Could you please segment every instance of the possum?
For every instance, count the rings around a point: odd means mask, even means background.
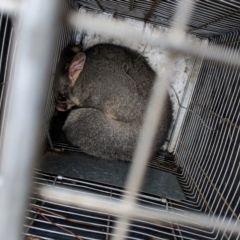
[[[139,134],[140,134],[144,117],[156,75],[154,71],[150,66],[145,58],[139,53],[126,47],[110,44],[97,44],[83,52],[80,46],[68,46],[62,52],[56,73],[53,88],[57,111],[67,111],[71,110],[62,128],[68,141],[74,146],[76,146],[86,153],[93,156],[106,159],[130,161],[132,158]],[[155,147],[158,148],[163,144],[168,134],[172,119],[172,106],[169,95],[165,99],[163,115],[164,115],[159,125]]]

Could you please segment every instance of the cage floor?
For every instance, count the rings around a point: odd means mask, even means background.
[[[123,188],[82,180],[51,174],[47,174],[36,169],[33,179],[35,185],[30,200],[29,208],[27,210],[26,224],[24,226],[24,236],[26,240],[34,239],[33,236],[39,239],[53,239],[58,240],[65,239],[111,239],[112,234],[116,220],[116,216],[99,212],[52,202],[44,200],[38,193],[38,189],[45,185],[53,185],[59,188],[69,187],[69,191],[86,191],[92,195],[101,195],[107,198],[114,199],[121,199],[124,192]],[[130,228],[127,239],[180,239],[216,239],[217,233],[210,225],[208,229],[196,228],[180,224],[172,223],[164,221],[154,223],[136,219],[132,219]],[[164,170],[176,175],[186,196],[187,200],[177,201],[166,199],[148,194],[138,194],[138,203],[149,208],[158,206],[165,209],[164,211],[174,214],[185,216],[186,212],[193,211],[197,212],[200,211],[199,207],[194,205],[194,201],[188,188],[185,184],[180,173],[173,169],[165,168]],[[154,161],[161,163],[161,158]]]
[[[127,177],[130,167],[130,163],[122,161],[113,161],[104,159],[100,159],[96,157],[91,156],[84,153],[68,151],[57,153],[53,151],[47,151],[41,159],[40,167],[42,171],[53,174],[57,173],[57,174],[78,179],[86,180],[94,182],[101,183],[124,188],[126,183]],[[175,175],[166,172],[158,169],[148,168],[142,188],[142,192],[165,198],[177,200],[181,200],[185,199],[184,193],[181,188]]]

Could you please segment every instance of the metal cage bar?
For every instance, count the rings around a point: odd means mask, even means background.
[[[238,20],[240,15],[239,8],[240,10],[240,5],[238,1],[213,1],[209,2],[209,1],[202,0],[195,3],[195,10],[189,22],[188,27],[188,31],[193,33],[201,38],[212,37],[212,36],[227,33],[231,28],[231,31],[238,30],[239,28]],[[174,15],[178,6],[179,1],[171,1],[167,0],[155,1],[156,0],[148,1],[141,0],[137,1],[131,1],[130,8],[131,11],[129,11],[129,1],[113,1],[107,0],[109,1],[100,1],[102,9],[100,9],[101,12],[116,13],[120,16],[137,19],[138,20],[146,20],[151,23],[158,24],[162,26],[170,27],[172,23]],[[90,9],[94,9],[99,11],[99,5],[94,1],[78,0],[79,5]],[[151,11],[151,16],[146,19],[146,14]],[[157,4],[154,2],[160,2]]]
[[[184,222],[183,217],[174,222],[180,234],[176,236],[186,239],[191,239],[203,236],[207,239],[211,239],[219,236],[223,232],[222,237],[227,238],[226,229],[223,224],[228,225],[228,231],[235,232],[235,227],[239,224],[231,217],[231,222],[228,216],[222,216],[213,209],[214,205],[209,197],[204,195],[207,190],[206,186],[210,185],[217,194],[221,202],[227,206],[229,211],[233,212],[226,199],[218,190],[215,181],[208,176],[209,169],[206,169],[205,164],[202,168],[202,163],[197,162],[193,155],[197,151],[198,156],[203,149],[201,145],[198,149],[193,147],[195,140],[190,142],[189,149],[185,146],[182,140],[186,134],[198,138],[200,130],[205,138],[206,126],[199,123],[199,119],[195,114],[199,115],[206,124],[211,126],[212,124],[207,117],[207,114],[203,115],[196,106],[192,107],[193,101],[192,99],[190,106],[196,114],[188,112],[183,127],[183,133],[179,139],[178,148],[176,152],[177,156],[177,161],[181,166],[185,166],[183,174],[179,176],[179,180],[184,184],[188,197],[185,203],[174,203],[173,201],[171,205],[174,212],[182,211],[186,214],[190,211],[194,211],[197,213],[203,212],[207,213],[211,222],[206,221],[207,226],[203,229],[199,228],[195,228],[194,230],[198,229],[199,233],[194,233],[193,228]],[[72,22],[85,22],[85,28],[100,32],[104,34],[116,35],[118,37],[123,37],[124,27],[126,30],[127,26],[119,23],[118,33],[114,32],[112,26],[107,21],[99,19],[94,22],[94,17],[80,16],[81,21],[77,18],[72,18]],[[128,195],[124,202],[126,209],[125,214],[123,205],[122,213],[118,213],[124,216],[121,218],[122,224],[116,226],[115,232],[113,233],[116,239],[122,239],[127,227],[130,223],[129,218],[135,209],[130,204],[135,194],[132,193],[138,189],[135,185],[129,192],[134,195]],[[228,49],[216,46],[217,42],[213,46],[212,42],[206,50],[205,58],[211,58],[214,56],[219,60],[227,62],[227,59],[234,59],[240,54],[234,49]],[[176,42],[180,42],[184,39],[181,30],[185,26],[184,21],[181,17],[188,17],[188,13],[184,11],[187,9],[185,5],[176,17],[175,26],[175,31],[178,35]],[[68,194],[62,194],[58,192],[44,191],[46,199],[55,196],[54,201],[66,201],[69,203],[74,199],[72,195],[67,198]],[[115,212],[113,206],[112,208],[105,203],[105,208],[102,206],[89,206],[96,210]],[[93,198],[81,198],[79,194],[80,203],[74,203],[88,208],[88,201],[94,203]],[[208,87],[204,94],[199,95],[204,103],[209,101],[208,95],[210,90],[208,85],[205,81],[203,86]],[[186,51],[183,46],[174,48],[172,44],[166,47],[170,51],[174,49],[177,51],[183,50],[187,52],[191,52],[189,47]],[[142,39],[139,34],[132,29],[132,32],[128,31],[128,37]],[[167,43],[163,35],[158,38],[159,45],[163,46]],[[199,80],[192,98],[194,99],[197,91],[202,91],[202,88],[199,88]],[[108,29],[100,29],[101,21],[105,22],[105,26],[108,24]],[[178,156],[181,152],[185,158],[184,162],[179,160]],[[229,64],[213,62],[213,65],[229,66]],[[193,120],[191,132],[189,130],[189,119]],[[132,182],[137,179],[135,174],[130,174]],[[203,56],[202,49],[194,53]],[[69,200],[56,200],[57,196],[64,198]],[[157,44],[154,38],[149,41],[153,44]],[[229,41],[229,37],[223,36],[224,41]],[[170,218],[165,215],[162,219],[164,221]],[[208,129],[208,132],[217,132],[213,129]],[[149,209],[149,218],[153,214]],[[189,159],[193,160],[194,164],[189,163]],[[214,70],[210,64],[210,71]],[[204,157],[199,160],[205,162]],[[204,148],[209,146],[204,143]],[[198,79],[202,75],[201,70]],[[226,135],[224,130],[223,137]],[[204,218],[202,215],[198,218]],[[100,24],[96,26],[93,24]],[[196,124],[197,128],[193,125]],[[163,41],[160,41],[161,37]],[[210,60],[205,61],[210,62]],[[227,73],[229,72],[229,67]],[[221,232],[219,231],[221,227]]]
[[[47,86],[49,65],[51,61],[52,51],[51,52],[55,36],[54,31],[58,17],[58,6],[57,1],[51,0],[45,6],[38,0],[20,2],[19,9],[15,9],[18,13],[17,20],[20,21],[20,14],[24,15],[18,28],[17,24],[20,23],[16,22],[15,38],[18,42],[20,47],[17,51],[12,78],[9,84],[5,98],[5,108],[2,116],[1,141],[0,156],[1,161],[0,182],[1,191],[0,192],[0,226],[1,238],[10,240],[19,239],[22,227],[22,222],[24,215],[27,197],[29,193],[31,172],[38,148],[38,138],[40,130],[44,107],[44,98]],[[16,187],[16,178],[19,185]],[[13,230],[8,230],[10,225]],[[29,12],[28,8],[32,9]]]
[[[152,11],[147,21],[166,26],[174,25],[174,29],[170,36],[154,36],[149,42],[156,46],[161,46],[170,52],[169,57],[169,66],[172,62],[176,53],[191,53],[204,58],[191,99],[189,107],[194,113],[187,110],[176,150],[176,164],[184,170],[181,174],[173,170],[166,170],[176,175],[185,193],[187,199],[180,202],[167,199],[163,199],[138,193],[146,168],[146,162],[154,133],[154,126],[147,142],[149,146],[145,148],[146,143],[144,138],[140,144],[133,165],[126,190],[59,176],[53,176],[38,172],[34,178],[36,186],[33,190],[34,196],[29,197],[31,203],[28,213],[27,221],[25,225],[26,235],[38,235],[40,229],[45,237],[39,236],[43,239],[51,239],[51,235],[66,238],[73,238],[71,232],[63,232],[58,229],[51,229],[49,218],[57,222],[60,227],[68,228],[84,239],[109,239],[110,236],[122,240],[128,228],[129,239],[146,239],[147,237],[161,239],[239,239],[239,234],[239,157],[239,74],[239,32],[224,33],[239,29],[238,17],[240,5],[238,1],[216,1],[211,3],[207,1],[197,1],[192,15],[190,1],[173,1],[163,0],[154,5],[154,1],[122,1],[120,6],[119,1],[76,1],[84,7],[112,13],[116,13],[120,16],[143,19],[148,11]],[[11,220],[13,215],[5,219],[4,210],[10,209],[12,201],[6,202],[12,195],[13,177],[10,173],[19,171],[19,182],[22,192],[18,191],[20,202],[15,206],[17,215],[23,208],[23,202],[28,186],[27,181],[31,167],[30,160],[33,156],[34,146],[28,150],[28,155],[20,155],[8,148],[10,152],[3,152],[1,171],[1,184],[6,187],[1,189],[1,198],[2,218],[0,226],[4,229],[3,236],[8,239],[16,239],[18,231],[21,214],[15,219],[13,227],[16,231],[9,233],[5,224]],[[117,23],[119,27],[117,34],[109,21],[109,28],[113,30],[99,29],[104,33],[126,38],[123,34],[124,30],[128,30],[130,39],[148,41],[150,37],[136,31],[127,24]],[[73,34],[64,23],[59,29],[59,36],[54,55],[53,73],[61,50],[72,38]],[[199,37],[211,37],[205,53],[205,46],[188,46],[184,41],[184,31],[193,33]],[[77,14],[70,19],[73,24],[82,19],[87,28],[95,29],[101,25],[102,20],[82,14]],[[53,76],[52,76],[46,104],[43,140],[53,109],[53,99],[51,91]],[[9,143],[5,145],[9,122],[15,126],[18,118],[5,116],[2,123],[1,139],[2,143],[1,147],[2,151]],[[153,106],[160,101],[164,95],[165,84],[172,71],[168,71],[160,87],[162,91],[159,99],[155,98]],[[74,226],[60,216],[55,213],[69,217],[83,219],[79,226]],[[0,6],[9,13],[15,12],[18,5],[10,3],[4,6],[0,1]],[[57,6],[52,4],[52,8],[46,9],[46,22],[52,13],[56,12]],[[71,204],[73,199],[81,199],[74,207],[56,201],[66,201]],[[64,192],[41,189],[47,185],[54,186]],[[11,165],[18,158],[23,159],[21,168]],[[27,10],[22,19],[24,24],[31,15]],[[136,159],[142,159],[141,172],[139,173],[139,161],[136,165]],[[13,83],[20,83],[20,79],[13,75]],[[151,166],[156,167],[162,159],[157,159]],[[64,1],[66,12],[70,11],[70,6]],[[15,46],[13,51],[17,57],[21,57]],[[86,196],[80,194],[83,190],[91,191]],[[7,108],[3,111],[14,111],[15,107]],[[15,131],[16,141],[20,136],[19,132]],[[96,199],[101,200],[103,205],[97,204]],[[10,97],[8,92],[6,96],[7,104]],[[20,46],[25,46],[19,38]],[[28,120],[34,123],[34,117]],[[61,186],[72,188],[67,190]],[[62,196],[66,199],[56,199]],[[38,142],[32,141],[33,146]],[[50,20],[54,21],[54,14]],[[50,58],[45,58],[48,63]],[[18,88],[15,93],[20,93]],[[155,96],[159,93],[156,89]],[[130,8],[131,12],[125,11]],[[212,129],[205,127],[209,125]],[[88,226],[82,223],[87,222]]]

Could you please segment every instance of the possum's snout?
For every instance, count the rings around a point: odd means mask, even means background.
[[[61,112],[68,110],[67,105],[66,103],[57,103],[56,105],[56,109],[59,111],[63,111]]]

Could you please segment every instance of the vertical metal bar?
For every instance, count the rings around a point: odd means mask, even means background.
[[[99,8],[103,11],[104,11],[104,9],[100,3],[100,1],[99,0],[95,0]]]
[[[156,85],[160,84],[158,88],[154,87],[151,95],[143,125],[143,129],[140,135],[135,154],[134,152],[133,162],[129,172],[126,187],[128,191],[124,197],[125,205],[129,210],[128,214],[124,214],[120,217],[115,229],[114,234],[114,239],[119,240],[123,240],[129,227],[131,212],[136,200],[136,195],[140,189],[145,175],[148,160],[150,156],[153,143],[155,137],[158,124],[161,120],[163,116],[163,102],[166,97],[167,93],[167,86],[172,73],[172,71],[166,71],[163,75],[161,81],[157,78]],[[185,30],[188,19],[192,11],[194,4],[189,0],[184,0],[180,5],[177,11],[176,16],[176,21],[173,25],[172,37],[176,36],[180,36],[179,41],[183,41],[184,39]],[[166,65],[169,66],[169,70],[174,68],[175,52],[170,52],[168,56],[166,61]]]
[[[39,135],[42,122],[46,97],[51,59],[58,13],[59,13],[59,4],[57,0],[50,0],[44,3],[40,0],[27,0],[21,2],[21,12],[22,16],[20,28],[16,29],[15,39],[17,39],[20,47],[15,62],[14,75],[11,80],[6,99],[6,105],[3,117],[4,121],[2,136],[2,142],[0,150],[0,157],[1,161],[0,170],[1,183],[0,190],[0,225],[1,239],[18,240],[21,233],[27,199],[30,187],[31,175],[35,159],[37,155]]]
[[[110,230],[111,226],[110,223],[111,219],[111,215],[109,212],[108,216],[107,223],[106,235],[105,240],[109,240],[110,234]],[[113,197],[112,194],[112,190],[111,188],[110,195],[110,199],[114,198]]]
[[[133,10],[134,2],[136,0],[131,0],[130,9],[131,12]]]
[[[47,137],[47,139],[51,149],[53,150],[54,149],[52,140],[48,129],[46,125],[44,125]]]
[[[13,29],[11,29],[10,37],[9,38],[7,53],[5,69],[3,69],[4,71],[3,79],[1,83],[2,84],[2,88],[0,94],[0,109],[2,105],[2,103],[3,97],[6,83],[6,79],[8,66],[12,65],[10,64],[9,63],[9,58],[11,45],[13,48],[12,43]],[[3,46],[4,47],[6,32],[4,32],[3,43],[3,45],[2,50],[1,48],[2,54],[4,50]],[[2,61],[2,57],[1,55],[0,64],[0,70],[1,72]],[[8,20],[10,19],[8,19],[6,25],[7,28]]]
[[[154,12],[157,7],[161,1],[162,0],[154,0],[154,1],[151,6],[151,7],[147,13],[145,14],[144,21],[146,22],[150,19]]]
[[[135,197],[140,188],[145,175],[146,168],[147,164],[150,154],[158,123],[161,121],[158,116],[162,116],[162,103],[163,103],[167,93],[167,85],[171,75],[171,71],[166,71],[164,77],[163,75],[161,81],[157,80],[156,85],[160,81],[159,88],[154,88],[152,96],[151,96],[143,126],[143,130],[140,136],[136,152],[135,152],[132,165],[128,176],[127,183],[126,187],[128,191],[124,197],[124,204],[129,210],[129,216],[127,213],[122,215],[119,219],[119,221],[116,226],[114,235],[116,240],[120,240],[124,239],[125,235],[130,223],[129,218],[130,217],[132,208],[135,202]],[[174,66],[174,55],[170,55],[167,62],[167,66],[172,70]]]

